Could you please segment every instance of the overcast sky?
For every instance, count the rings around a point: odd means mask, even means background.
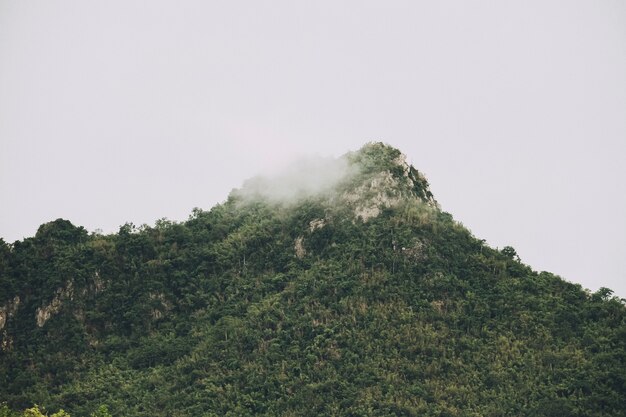
[[[247,178],[285,164],[302,155],[337,156],[375,139],[400,148],[417,169],[425,173],[442,208],[494,247],[514,246],[523,260],[537,270],[548,270],[593,290],[605,285],[626,298],[626,4],[623,0],[453,1],[142,1],[0,0],[0,236],[9,242],[33,235],[40,224],[61,217],[92,230],[114,232],[125,222],[153,224],[159,218],[186,220],[193,207],[209,209]]]

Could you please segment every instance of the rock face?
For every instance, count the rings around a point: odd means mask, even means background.
[[[0,307],[0,331],[4,328],[9,318],[15,315],[20,304],[20,297],[16,295],[13,299],[4,305]]]
[[[306,251],[303,244],[304,240],[303,236],[299,236],[294,242],[294,247],[295,253],[297,258],[301,259],[306,255]]]
[[[382,172],[352,191],[348,191],[342,195],[343,200],[350,206],[354,207],[354,212],[355,216],[365,222],[370,219],[378,216],[382,209],[396,206],[402,199],[402,194],[399,190],[399,181],[389,172]]]
[[[385,209],[397,206],[400,202],[410,200],[417,204],[424,204],[435,209],[439,207],[431,194],[426,178],[406,162],[406,156],[395,149],[380,143],[370,143],[353,155],[348,154],[346,157],[355,165],[359,167],[354,181],[344,190],[339,199],[341,203],[353,208],[355,217],[365,222],[376,217]]]
[[[174,307],[167,300],[164,293],[152,293],[152,292],[148,294],[152,307],[150,311],[151,318],[156,321],[161,319]]]
[[[321,229],[326,225],[326,220],[324,219],[314,219],[309,222],[309,232],[312,232],[316,230]]]
[[[20,305],[21,301],[20,297],[16,295],[13,299],[2,306],[0,306],[0,330],[2,330],[2,336],[0,339],[0,351],[7,351],[11,350],[13,343],[13,338],[9,334],[5,328],[8,320],[15,316],[17,312]]]
[[[37,309],[36,314],[36,322],[38,327],[43,327],[44,325],[52,316],[60,311],[62,305],[60,297],[55,296],[52,301],[48,304]]]
[[[55,295],[51,301],[46,305],[42,306],[38,308],[35,315],[36,321],[38,327],[43,327],[48,320],[54,315],[58,313],[61,309],[63,304],[62,300],[67,299],[72,299],[74,294],[73,293],[73,285],[71,281],[68,281],[65,287],[61,288],[57,290]]]
[[[46,322],[55,314],[59,312],[62,304],[60,298],[56,295],[49,304],[37,308],[35,315],[35,319],[38,327],[43,327]]]

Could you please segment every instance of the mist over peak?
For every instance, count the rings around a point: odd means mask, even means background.
[[[338,158],[315,156],[311,157],[301,157],[289,164],[283,169],[275,173],[259,175],[244,182],[242,187],[233,191],[232,195],[245,201],[261,199],[276,203],[288,204],[306,198],[327,193],[343,181],[348,179],[357,172],[357,168],[344,158]]]
[[[357,151],[349,152],[337,158],[316,156],[299,158],[284,168],[271,174],[260,175],[245,182],[241,188],[235,190],[230,194],[236,203],[244,204],[262,201],[278,204],[290,205],[312,197],[330,198],[330,201],[338,202],[354,210],[356,216],[365,220],[380,213],[381,209],[394,205],[407,198],[416,199],[437,208],[437,204],[430,192],[427,180],[420,172],[406,162],[406,157],[397,149],[381,142],[368,142]]]

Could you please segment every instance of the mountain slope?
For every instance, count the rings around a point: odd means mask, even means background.
[[[318,182],[259,178],[234,191],[226,202],[206,212],[196,209],[186,223],[157,222],[154,227],[125,225],[114,235],[93,235],[63,219],[42,225],[34,238],[0,246],[0,397],[17,410],[37,403],[51,410],[62,408],[74,415],[85,416],[104,403],[118,416],[326,415],[429,416],[625,416],[626,405],[626,308],[606,288],[592,294],[549,273],[538,274],[519,261],[512,247],[496,252],[439,209],[422,174],[407,164],[399,151],[381,144],[370,144],[323,167],[338,173]]]

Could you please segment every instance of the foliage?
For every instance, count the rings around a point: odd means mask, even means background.
[[[0,408],[0,417],[45,416],[36,405],[77,416],[217,416],[265,415],[488,416],[517,415],[542,416],[626,416],[626,310],[622,301],[604,288],[592,294],[547,272],[538,273],[521,263],[514,249],[493,250],[433,204],[427,181],[415,170],[398,166],[399,150],[375,143],[347,156],[361,170],[338,188],[337,196],[370,182],[378,172],[391,172],[403,200],[381,208],[380,214],[364,222],[336,196],[309,197],[289,207],[260,200],[244,206],[234,197],[206,212],[196,208],[186,223],[158,221],[155,227],[126,224],[114,235],[91,234],[63,219],[42,225],[35,236],[10,244],[0,241],[0,308],[13,311],[0,331],[0,397],[8,403]],[[304,250],[299,256],[294,247],[297,240]]]

